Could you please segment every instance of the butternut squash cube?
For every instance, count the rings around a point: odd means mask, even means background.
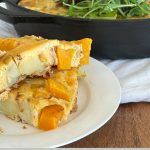
[[[52,106],[48,106],[42,109],[41,114],[39,118],[39,125],[38,123],[39,129],[41,129],[46,131],[57,128],[63,116],[64,112],[64,110],[62,106],[58,105],[50,105]]]
[[[80,44],[82,44],[83,54],[84,55],[82,59],[81,57],[80,64],[83,65],[89,64],[89,60],[90,54],[91,49],[92,39],[88,38],[86,38],[76,41],[75,42],[75,43]]]
[[[71,65],[75,51],[72,49],[64,50],[60,48],[57,48],[56,52],[58,60],[58,63],[57,68],[60,70],[64,70],[71,69]]]
[[[14,49],[17,45],[17,41],[14,39],[0,39],[0,50],[8,51],[9,50]]]
[[[77,81],[77,70],[75,67],[74,69],[70,69],[72,70],[67,71],[67,75],[66,75],[65,79],[68,85],[71,86],[75,85]]]
[[[48,83],[46,83],[47,89],[50,93],[52,97],[53,96],[57,98],[63,99],[69,101],[70,101],[70,96],[69,92],[65,86],[59,82],[54,79],[49,78],[46,82]]]

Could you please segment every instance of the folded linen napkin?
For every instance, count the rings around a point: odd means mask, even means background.
[[[115,73],[119,80],[122,88],[122,96],[121,103],[137,102],[144,101],[149,102],[150,100],[150,58],[144,58],[146,59],[125,60],[117,60],[113,61],[109,60],[103,60],[102,62],[106,65]]]
[[[122,96],[121,103],[138,102],[142,101],[146,101],[149,102],[150,100],[150,58],[147,58],[147,59],[125,60],[113,60],[115,61],[109,60],[101,60],[103,64],[104,63],[106,65],[115,73],[119,80],[122,88]],[[0,21],[0,37],[16,37],[18,36],[13,26],[1,20]]]

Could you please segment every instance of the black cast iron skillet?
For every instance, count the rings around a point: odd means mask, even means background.
[[[115,59],[122,58],[141,58],[150,57],[150,19],[120,20],[99,20],[83,19],[51,15],[29,10],[18,6],[17,5],[18,0],[0,0],[2,2],[6,2],[8,9],[3,9],[5,8],[0,7],[0,18],[8,22],[13,24],[16,30],[20,36],[27,35],[36,35],[41,36],[47,38],[51,38],[70,40],[74,40],[89,37],[93,39],[92,56],[99,59],[100,57],[107,58]]]

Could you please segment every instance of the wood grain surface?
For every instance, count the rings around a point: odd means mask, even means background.
[[[122,148],[129,147],[135,148],[133,147],[150,147],[150,103],[129,103],[131,104],[127,104],[121,105],[116,113],[109,122],[104,125],[103,127],[87,137],[83,138],[83,139],[73,143],[69,145],[63,146],[66,148],[86,148],[84,147],[93,148],[91,147],[96,148],[103,147],[101,148],[108,147],[118,147]]]

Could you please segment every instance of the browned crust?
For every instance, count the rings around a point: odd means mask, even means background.
[[[71,111],[71,113],[77,112],[78,107],[77,98],[76,96],[73,108]]]

